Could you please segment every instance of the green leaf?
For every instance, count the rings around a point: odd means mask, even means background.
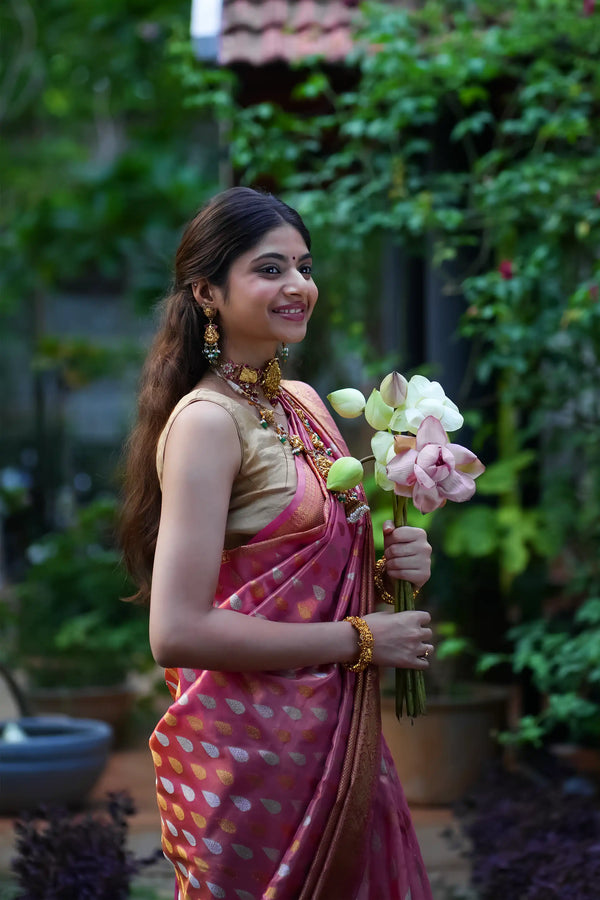
[[[498,529],[495,512],[491,508],[475,504],[460,509],[451,522],[447,523],[444,533],[443,542],[444,551],[451,557],[465,556],[482,557],[492,554],[498,548]]]
[[[536,455],[534,451],[526,450],[519,453],[509,458],[492,463],[486,467],[486,471],[477,479],[477,492],[483,495],[502,495],[512,492],[518,484],[518,474],[536,461]]]

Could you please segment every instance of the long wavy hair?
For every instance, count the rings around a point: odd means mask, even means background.
[[[207,320],[192,292],[192,284],[203,279],[226,291],[230,268],[237,258],[257,245],[266,233],[283,224],[290,224],[300,233],[310,250],[311,236],[298,213],[273,195],[237,186],[218,194],[204,206],[186,228],[176,254],[174,278],[171,291],[163,301],[161,322],[142,371],[139,394],[137,422],[125,446],[124,494],[120,525],[120,540],[126,565],[138,589],[135,600],[148,602],[161,506],[161,495],[155,460],[158,439],[176,403],[198,383],[210,366],[202,353],[204,330]]]

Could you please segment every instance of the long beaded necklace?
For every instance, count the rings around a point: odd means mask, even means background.
[[[286,391],[286,399],[304,426],[309,436],[310,447],[298,436],[289,434],[276,420],[274,409],[268,409],[259,402],[255,388],[249,390],[245,381],[239,383],[231,378],[224,367],[215,366],[214,371],[237,393],[244,397],[247,402],[256,409],[259,415],[259,425],[265,429],[272,427],[282,444],[288,443],[294,456],[302,453],[311,458],[322,479],[326,484],[328,472],[334,461],[332,447],[327,447],[306,416]],[[344,491],[331,491],[332,495],[346,507],[346,517],[349,522],[357,523],[369,509],[368,505],[364,502],[355,489]],[[280,395],[280,388],[277,384],[277,391],[269,400],[274,406],[277,402]],[[240,367],[242,371],[250,367]],[[252,386],[257,382],[251,381]]]

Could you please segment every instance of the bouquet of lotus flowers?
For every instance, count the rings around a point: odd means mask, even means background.
[[[449,501],[462,502],[469,500],[475,492],[475,480],[486,468],[471,450],[449,441],[448,434],[461,428],[464,420],[457,407],[445,394],[440,384],[419,375],[413,376],[408,382],[400,373],[392,372],[384,378],[378,390],[374,389],[367,401],[361,392],[352,388],[336,390],[327,397],[336,412],[343,417],[354,418],[364,413],[366,420],[375,431],[371,443],[373,455],[362,460],[347,456],[336,460],[328,472],[327,487],[333,490],[349,490],[364,479],[363,462],[373,460],[376,484],[385,491],[393,491],[393,519],[396,526],[406,525],[408,498],[421,513],[429,513]],[[404,712],[413,717],[425,712],[426,699],[423,672],[419,670],[396,669],[396,714],[400,718]],[[397,612],[414,608],[414,592],[409,582],[401,581],[394,585],[394,607]]]

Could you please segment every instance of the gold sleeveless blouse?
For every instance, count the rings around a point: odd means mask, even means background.
[[[232,487],[226,529],[224,548],[229,549],[245,544],[278,516],[291,502],[296,492],[297,480],[295,461],[288,443],[282,444],[274,430],[260,427],[256,411],[243,398],[239,401],[207,388],[199,388],[185,395],[174,408],[158,440],[156,459],[157,471],[161,488],[165,449],[170,430],[177,415],[187,406],[195,402],[202,401],[214,403],[224,409],[232,418],[239,438],[242,458],[240,468]]]

